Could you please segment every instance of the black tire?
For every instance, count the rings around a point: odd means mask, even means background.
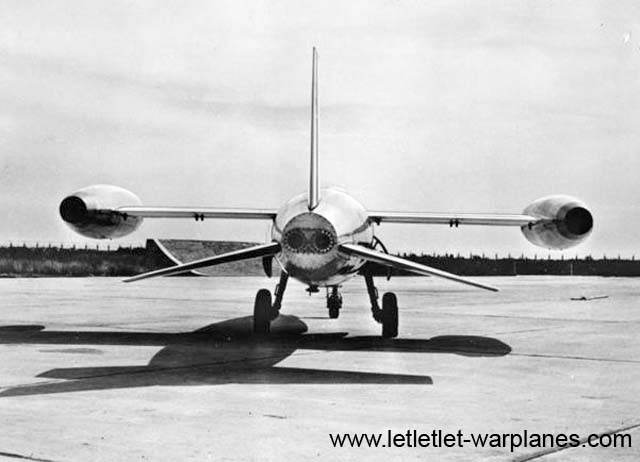
[[[391,292],[383,294],[381,319],[382,323],[382,338],[393,338],[398,336],[398,314],[397,299],[395,294]]]
[[[336,306],[330,306],[328,312],[329,310],[329,317],[332,319],[336,319],[339,317],[340,309]]]
[[[269,290],[265,289],[260,289],[255,297],[253,321],[253,332],[256,334],[268,334],[270,331],[272,308],[271,294]]]
[[[331,294],[327,299],[327,306],[329,313],[329,317],[332,319],[336,319],[339,317],[339,313],[342,305],[342,300],[340,296]]]

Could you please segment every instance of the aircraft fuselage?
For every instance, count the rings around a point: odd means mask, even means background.
[[[292,277],[311,286],[333,286],[341,284],[355,274],[366,263],[363,259],[345,256],[338,252],[338,245],[350,243],[370,246],[373,241],[373,229],[365,208],[346,192],[333,188],[321,191],[319,204],[310,211],[308,207],[308,194],[303,194],[292,198],[279,210],[273,224],[271,234],[273,240],[281,244],[282,250],[276,257],[282,268]]]

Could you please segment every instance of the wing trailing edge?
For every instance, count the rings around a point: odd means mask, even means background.
[[[206,267],[227,263],[269,256],[275,255],[280,252],[281,248],[280,244],[274,242],[230,252],[166,268],[145,273],[125,279],[124,282],[132,282],[154,277],[175,275]]]
[[[369,220],[376,223],[430,224],[443,224],[451,226],[468,225],[499,226],[515,226],[519,227],[528,226],[532,226],[542,219],[541,218],[529,215],[521,214],[486,214],[464,213],[443,213],[421,212],[375,212],[369,212]]]
[[[389,267],[410,272],[421,275],[440,277],[441,278],[487,290],[496,292],[499,290],[492,286],[484,284],[431,267],[413,262],[391,255],[387,254],[358,245],[350,244],[341,244],[338,249],[345,254],[362,258],[368,261],[374,262]]]
[[[277,214],[277,210],[263,209],[246,209],[224,208],[200,207],[142,206],[125,206],[112,210],[123,215],[142,218],[192,218],[196,220],[203,220],[204,218],[223,219],[256,219],[273,220]]]

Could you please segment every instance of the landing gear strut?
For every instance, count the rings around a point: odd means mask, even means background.
[[[339,316],[340,310],[342,306],[342,297],[338,290],[338,286],[333,286],[331,293],[327,292],[327,306],[329,313],[329,317],[332,319],[337,319]]]
[[[378,293],[377,289],[374,284],[373,278],[370,273],[366,272],[364,274],[365,281],[367,288],[368,294],[370,299],[372,316],[377,322],[381,322],[381,310],[378,303]]]
[[[269,334],[271,321],[278,317],[287,283],[289,277],[287,273],[282,271],[280,276],[280,280],[274,291],[275,297],[272,305],[271,294],[268,289],[263,289],[259,290],[255,298],[253,319],[253,332],[257,334]]]
[[[382,338],[393,338],[398,336],[398,314],[397,299],[395,294],[391,292],[387,292],[383,296],[381,309],[378,303],[378,291],[374,284],[373,278],[370,273],[365,272],[364,275],[371,306],[371,310],[374,320],[382,324]]]
[[[287,272],[281,271],[279,283],[276,285],[274,293],[275,297],[272,308],[272,315],[271,320],[275,319],[279,314],[281,308],[283,296],[286,289],[287,284],[289,276]]]

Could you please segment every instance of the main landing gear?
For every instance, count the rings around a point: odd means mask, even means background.
[[[393,338],[398,336],[398,311],[396,295],[392,292],[388,292],[383,295],[381,309],[378,303],[378,291],[374,284],[373,278],[369,273],[365,273],[364,276],[370,300],[373,319],[382,324],[382,338]]]
[[[253,322],[253,332],[257,334],[269,334],[271,321],[278,317],[289,276],[283,271],[274,292],[274,298],[272,303],[271,292],[267,289],[260,289],[255,298]],[[382,338],[396,338],[398,334],[398,310],[396,294],[390,292],[385,293],[382,298],[382,308],[378,302],[379,296],[371,275],[365,272],[364,276],[370,300],[373,318],[382,325]],[[334,319],[338,318],[342,304],[342,298],[337,286],[333,286],[327,293],[327,306],[330,318]]]
[[[275,289],[273,304],[271,298],[271,292],[267,289],[263,289],[259,290],[256,296],[254,305],[253,326],[253,332],[257,334],[266,334],[270,332],[270,322],[278,317],[289,276],[286,272],[282,271],[280,276],[280,280]]]

